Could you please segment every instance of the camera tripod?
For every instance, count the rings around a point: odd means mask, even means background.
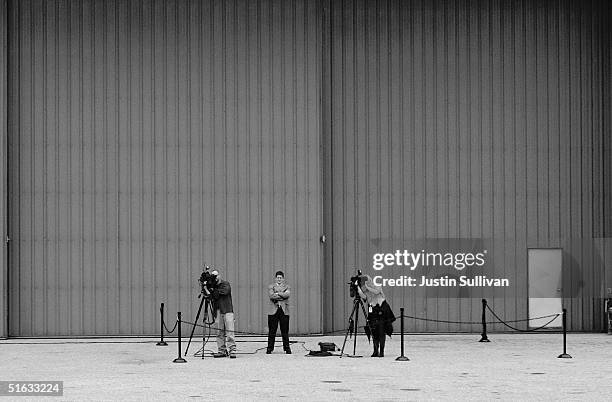
[[[359,355],[355,355],[356,346],[358,329],[359,315],[359,309],[361,309],[364,315],[368,328],[371,326],[367,318],[368,317],[366,307],[365,309],[364,303],[360,296],[356,294],[353,299],[353,308],[348,321],[349,323],[341,351],[340,358],[344,355],[344,350],[347,339],[350,333],[352,333],[354,328],[353,352],[352,356],[347,354],[347,357],[363,357]],[[369,332],[372,333],[371,327]],[[353,316],[355,317],[353,321]]]
[[[210,326],[215,322],[214,310],[213,312],[212,302],[210,301],[210,297],[201,294],[197,297],[202,297],[195,320],[194,321],[186,350],[185,351],[185,356],[187,356],[188,350],[198,322],[203,306],[204,308],[203,324]],[[204,358],[204,346],[202,349],[202,358]],[[208,321],[208,317],[212,317],[210,321]],[[203,328],[203,334],[205,329]]]

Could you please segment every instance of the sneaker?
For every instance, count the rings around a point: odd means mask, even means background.
[[[236,358],[236,354],[234,352],[230,352],[229,357],[231,358],[229,359],[234,359]]]
[[[223,351],[220,351],[213,354],[214,359],[215,358],[222,358],[228,356],[227,352]]]
[[[287,354],[292,354],[292,353],[291,349],[286,349],[285,352]]]
[[[272,349],[267,349],[266,352],[266,354],[271,354],[272,353]]]

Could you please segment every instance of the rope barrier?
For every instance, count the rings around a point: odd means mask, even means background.
[[[498,318],[496,321],[487,321],[486,324],[491,324],[524,322],[528,321],[555,317],[542,327],[544,327],[549,324],[562,314],[552,314],[526,319],[504,321]],[[416,317],[408,315],[404,315],[404,317],[416,320],[432,322],[457,324],[474,325],[482,325],[482,322],[454,321],[430,319],[420,317]],[[268,337],[268,333],[262,333],[234,330],[234,333],[243,335],[262,336]],[[209,328],[215,330],[219,330],[220,328],[195,323],[183,320],[182,323],[203,328]],[[328,336],[337,333],[344,333],[348,330],[346,328],[338,330],[325,332],[314,334],[315,335]],[[307,336],[311,334],[302,334],[302,336]]]
[[[502,324],[508,328],[520,332],[533,332],[546,327],[562,314],[559,313],[546,315],[537,317],[504,321],[485,303],[486,307],[496,319],[496,321],[459,321],[432,319],[401,314],[402,317],[420,321],[441,323],[448,324],[472,325],[495,324]],[[527,330],[523,330],[510,325],[510,323],[517,323],[543,319],[552,318],[546,323],[539,327]],[[211,323],[205,323],[206,325],[195,323],[188,321],[181,320],[180,322],[197,327],[209,329],[209,333],[208,338],[210,338],[210,330],[221,330],[221,328],[213,327]],[[162,305],[162,315],[161,319],[162,333],[162,342],[163,340],[163,330],[170,334],[174,333],[180,321],[177,320],[171,331],[167,326],[163,318],[163,302]],[[302,334],[302,336],[314,335],[329,336],[329,335],[345,333],[347,328],[314,334]],[[269,333],[263,333],[235,330],[234,334],[245,335],[267,337]]]
[[[442,320],[430,319],[405,315],[404,317],[413,319],[417,320],[433,322],[446,323],[458,324],[475,325],[481,325],[483,322],[452,321],[446,320]],[[561,314],[553,314],[549,315],[538,317],[527,319],[513,320],[504,322],[511,323],[521,322],[539,319],[547,318],[555,316],[556,317]],[[498,324],[500,321],[487,321],[486,324]]]
[[[176,321],[174,326],[172,330],[169,330],[166,325],[165,322],[162,321],[163,327],[165,328],[166,332],[171,334],[172,333],[176,330],[178,323],[178,321]],[[185,322],[184,320],[183,322]]]
[[[527,330],[522,330],[509,325],[496,314],[490,307],[491,306],[486,305],[487,308],[496,319],[501,323],[507,327],[516,331],[521,332],[533,332],[538,330],[544,328],[554,321],[555,319],[561,315],[562,314],[556,313],[558,314],[551,315],[544,317],[539,317],[528,319],[522,321],[529,321],[543,318],[554,317],[545,324],[539,327]]]
[[[404,308],[400,308],[401,328],[401,356],[395,359],[399,361],[408,361],[409,359],[404,356],[404,318],[409,318],[417,320],[432,322],[474,325],[483,325],[482,339],[478,342],[490,342],[487,337],[486,332],[486,324],[495,324],[500,323],[513,330],[519,332],[534,332],[546,327],[561,315],[563,316],[563,353],[558,358],[572,358],[566,351],[566,309],[564,309],[562,314],[559,313],[524,319],[503,321],[487,303],[486,299],[482,299],[483,306],[482,313],[482,322],[455,321],[430,319],[405,315]],[[178,327],[178,358],[173,361],[176,363],[183,363],[187,361],[181,357],[181,328],[183,323],[194,326],[191,333],[197,327],[208,328],[208,334],[203,334],[203,344],[201,349],[194,353],[194,356],[204,358],[206,352],[213,353],[205,349],[206,345],[210,339],[212,330],[223,331],[227,330],[216,327],[212,327],[212,322],[205,322],[206,326],[196,323],[198,322],[182,321],[181,312],[177,312],[177,320],[172,330],[168,330],[163,318],[163,302],[161,308],[161,334],[163,343],[163,332],[164,328],[169,333],[173,333]],[[552,317],[550,320],[541,326],[526,330],[518,329],[508,323],[526,322],[540,319],[544,319]],[[234,330],[233,333],[237,334],[261,336],[268,336],[268,334]],[[491,322],[485,321],[485,311],[487,310],[498,320]],[[327,335],[338,332],[344,332],[349,330],[345,329],[343,330],[331,331],[320,335]],[[266,348],[260,348],[251,353],[242,353],[245,354],[255,354]],[[304,344],[305,342],[301,341],[302,347],[307,350]]]

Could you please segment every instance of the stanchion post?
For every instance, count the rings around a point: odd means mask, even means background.
[[[184,363],[188,362],[180,355],[182,354],[181,349],[181,322],[182,318],[181,316],[181,312],[177,312],[177,319],[178,339],[178,358],[174,359],[173,362],[176,363]]]
[[[560,358],[572,358],[572,356],[568,354],[567,355],[566,340],[567,329],[566,316],[567,311],[564,307],[562,315],[563,336],[563,353],[557,357]]]
[[[479,342],[490,342],[490,341],[487,336],[486,321],[485,310],[486,312],[487,303],[486,299],[482,299],[482,318],[481,316],[483,330]]]
[[[404,308],[400,308],[401,330],[401,356],[398,357],[394,360],[399,361],[409,361],[409,358],[405,357],[404,352]]]
[[[155,345],[160,346],[165,346],[169,345],[164,341],[164,303],[161,303],[160,312],[160,318],[161,316],[160,325],[160,341]]]
[[[612,335],[612,297],[611,297],[606,300],[605,311],[608,332],[608,335]]]

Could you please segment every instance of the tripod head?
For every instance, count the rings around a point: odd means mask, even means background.
[[[219,283],[217,272],[213,267],[212,271],[210,266],[205,263],[201,271],[203,271],[198,280],[200,285],[201,291],[197,298],[204,296],[204,298],[210,298],[212,291],[218,287]]]

